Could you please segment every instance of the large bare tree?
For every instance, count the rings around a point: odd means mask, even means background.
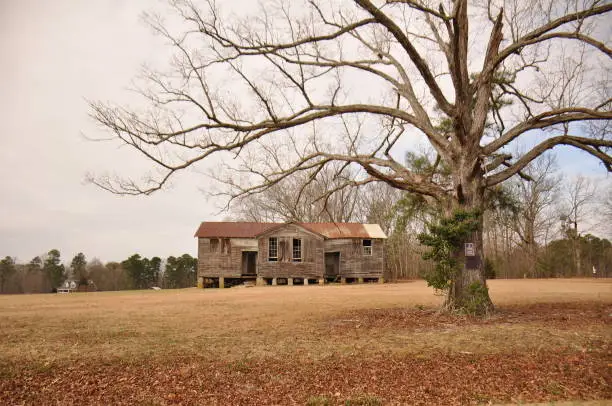
[[[171,2],[175,17],[147,15],[152,27],[172,45],[176,52],[168,71],[147,71],[139,91],[151,103],[148,110],[137,110],[96,102],[91,103],[93,117],[120,140],[148,158],[159,171],[140,180],[104,175],[93,180],[100,186],[115,193],[148,194],[162,188],[177,172],[220,156],[228,170],[214,172],[225,182],[230,198],[262,191],[301,171],[313,179],[322,168],[336,161],[361,170],[359,175],[345,181],[344,188],[380,181],[402,190],[422,195],[448,213],[458,209],[475,212],[484,209],[488,190],[516,175],[535,158],[557,145],[568,145],[585,151],[612,169],[611,140],[605,131],[595,132],[611,120],[609,23],[612,4],[603,1],[517,0],[444,0],[264,1],[256,12],[246,16],[217,7],[214,0],[196,2],[177,0]],[[479,282],[486,286],[481,259],[464,266],[453,279],[445,305],[461,309],[471,297],[469,286]],[[430,143],[437,155],[428,172],[414,172],[402,162],[402,150],[415,141]],[[512,145],[526,136],[538,142],[522,156],[511,156]],[[482,230],[469,237],[478,258],[482,259]],[[440,176],[436,170],[443,165],[451,173]],[[484,311],[491,307],[490,300],[483,300]],[[584,125],[599,121],[604,125]]]

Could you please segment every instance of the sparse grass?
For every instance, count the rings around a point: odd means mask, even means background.
[[[155,291],[104,292],[63,295],[0,296],[0,360],[18,363],[36,361],[62,362],[81,358],[84,354],[93,359],[118,358],[128,360],[137,358],[188,356],[233,360],[272,354],[303,353],[315,358],[341,352],[350,354],[356,350],[375,352],[380,350],[420,354],[438,350],[480,352],[511,350],[525,351],[551,347],[585,346],[589,339],[607,338],[605,326],[590,326],[577,337],[571,329],[566,331],[542,322],[535,329],[533,323],[507,323],[472,326],[457,326],[452,321],[436,327],[403,328],[392,323],[361,334],[367,326],[351,321],[354,315],[374,309],[432,309],[441,302],[422,281],[410,283],[378,285],[266,287],[245,289],[203,290],[194,289]],[[601,301],[612,300],[612,284],[607,281],[571,280],[494,280],[489,283],[493,300],[499,306],[544,302]],[[329,339],[337,323],[350,327],[351,335],[341,330],[342,343]]]
[[[234,361],[231,361],[228,365],[228,367],[231,371],[243,373],[248,373],[251,369],[249,365],[248,360],[238,360]]]
[[[366,394],[362,394],[353,397],[345,401],[344,404],[346,406],[382,406],[383,402],[376,396]]]
[[[81,362],[109,370],[119,365],[173,365],[180,362],[200,368],[204,365],[218,365],[228,374],[244,380],[260,373],[280,387],[288,380],[284,371],[268,372],[262,365],[272,362],[302,369],[339,359],[375,360],[381,356],[422,360],[434,359],[441,354],[477,367],[484,357],[557,352],[584,354],[601,351],[612,341],[611,321],[612,281],[604,280],[494,280],[489,283],[490,293],[499,311],[488,319],[476,319],[464,316],[440,316],[435,310],[442,300],[421,282],[378,285],[257,287],[246,289],[230,289],[105,292],[59,295],[0,296],[0,389],[3,380],[18,380],[21,373],[46,374]],[[301,402],[332,402],[311,404],[381,405],[380,392],[365,396],[362,388],[355,387],[353,391],[331,398],[322,395],[302,398]],[[555,400],[574,392],[566,391],[567,381],[552,381],[555,385],[540,388]],[[503,400],[499,396],[479,390],[476,401]],[[167,399],[142,398],[140,403],[165,404]],[[559,366],[566,375],[572,372],[573,365],[565,364]]]
[[[558,396],[563,395],[564,391],[564,390],[563,386],[556,382],[552,381],[547,384],[545,389],[550,393],[553,395]]]
[[[334,404],[333,400],[331,398],[324,396],[310,396],[306,402],[306,406],[330,406]]]

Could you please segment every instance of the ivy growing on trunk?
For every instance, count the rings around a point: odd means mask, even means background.
[[[457,252],[460,251],[461,245],[473,232],[477,231],[481,215],[480,211],[471,211],[457,210],[449,217],[444,217],[435,222],[427,225],[427,232],[418,234],[418,239],[420,243],[430,248],[430,250],[423,254],[423,259],[434,261],[436,265],[433,270],[424,272],[422,276],[427,281],[428,285],[438,290],[445,291],[449,291],[452,281],[460,270],[463,265],[458,261]]]

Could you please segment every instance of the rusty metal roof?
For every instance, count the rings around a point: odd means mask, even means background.
[[[286,223],[281,223],[274,226],[260,233],[259,233],[254,237],[258,238],[265,234],[273,233],[280,229],[284,228],[286,226],[290,225],[294,225],[307,232],[318,236],[325,239],[325,236],[316,232],[306,226],[311,223],[288,222]]]
[[[281,223],[268,223],[246,222],[202,222],[195,234],[195,237],[210,238],[210,237],[239,238],[254,238],[256,235],[266,231],[271,228],[283,224]]]
[[[195,233],[195,237],[208,238],[254,238],[259,234],[263,233],[275,227],[283,225],[283,223],[232,222],[203,222]],[[329,239],[354,238],[388,238],[378,224],[344,223],[296,223],[301,226],[315,233],[320,234]]]

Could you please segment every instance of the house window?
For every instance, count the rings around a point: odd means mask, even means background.
[[[215,238],[211,238],[213,239],[210,239],[210,252],[217,252],[219,244],[219,239]]]
[[[278,260],[278,239],[274,237],[273,238],[269,238],[269,247],[268,245],[269,250],[268,257],[268,261],[273,262],[279,261]]]
[[[293,256],[293,261],[296,262],[301,262],[302,260],[302,240],[300,239],[293,239],[293,250],[292,248]]]
[[[224,254],[230,254],[231,252],[231,243],[229,238],[225,238],[221,240],[221,253]]]
[[[370,239],[364,239],[362,243],[363,249],[363,255],[370,256],[372,255],[372,240]]]

